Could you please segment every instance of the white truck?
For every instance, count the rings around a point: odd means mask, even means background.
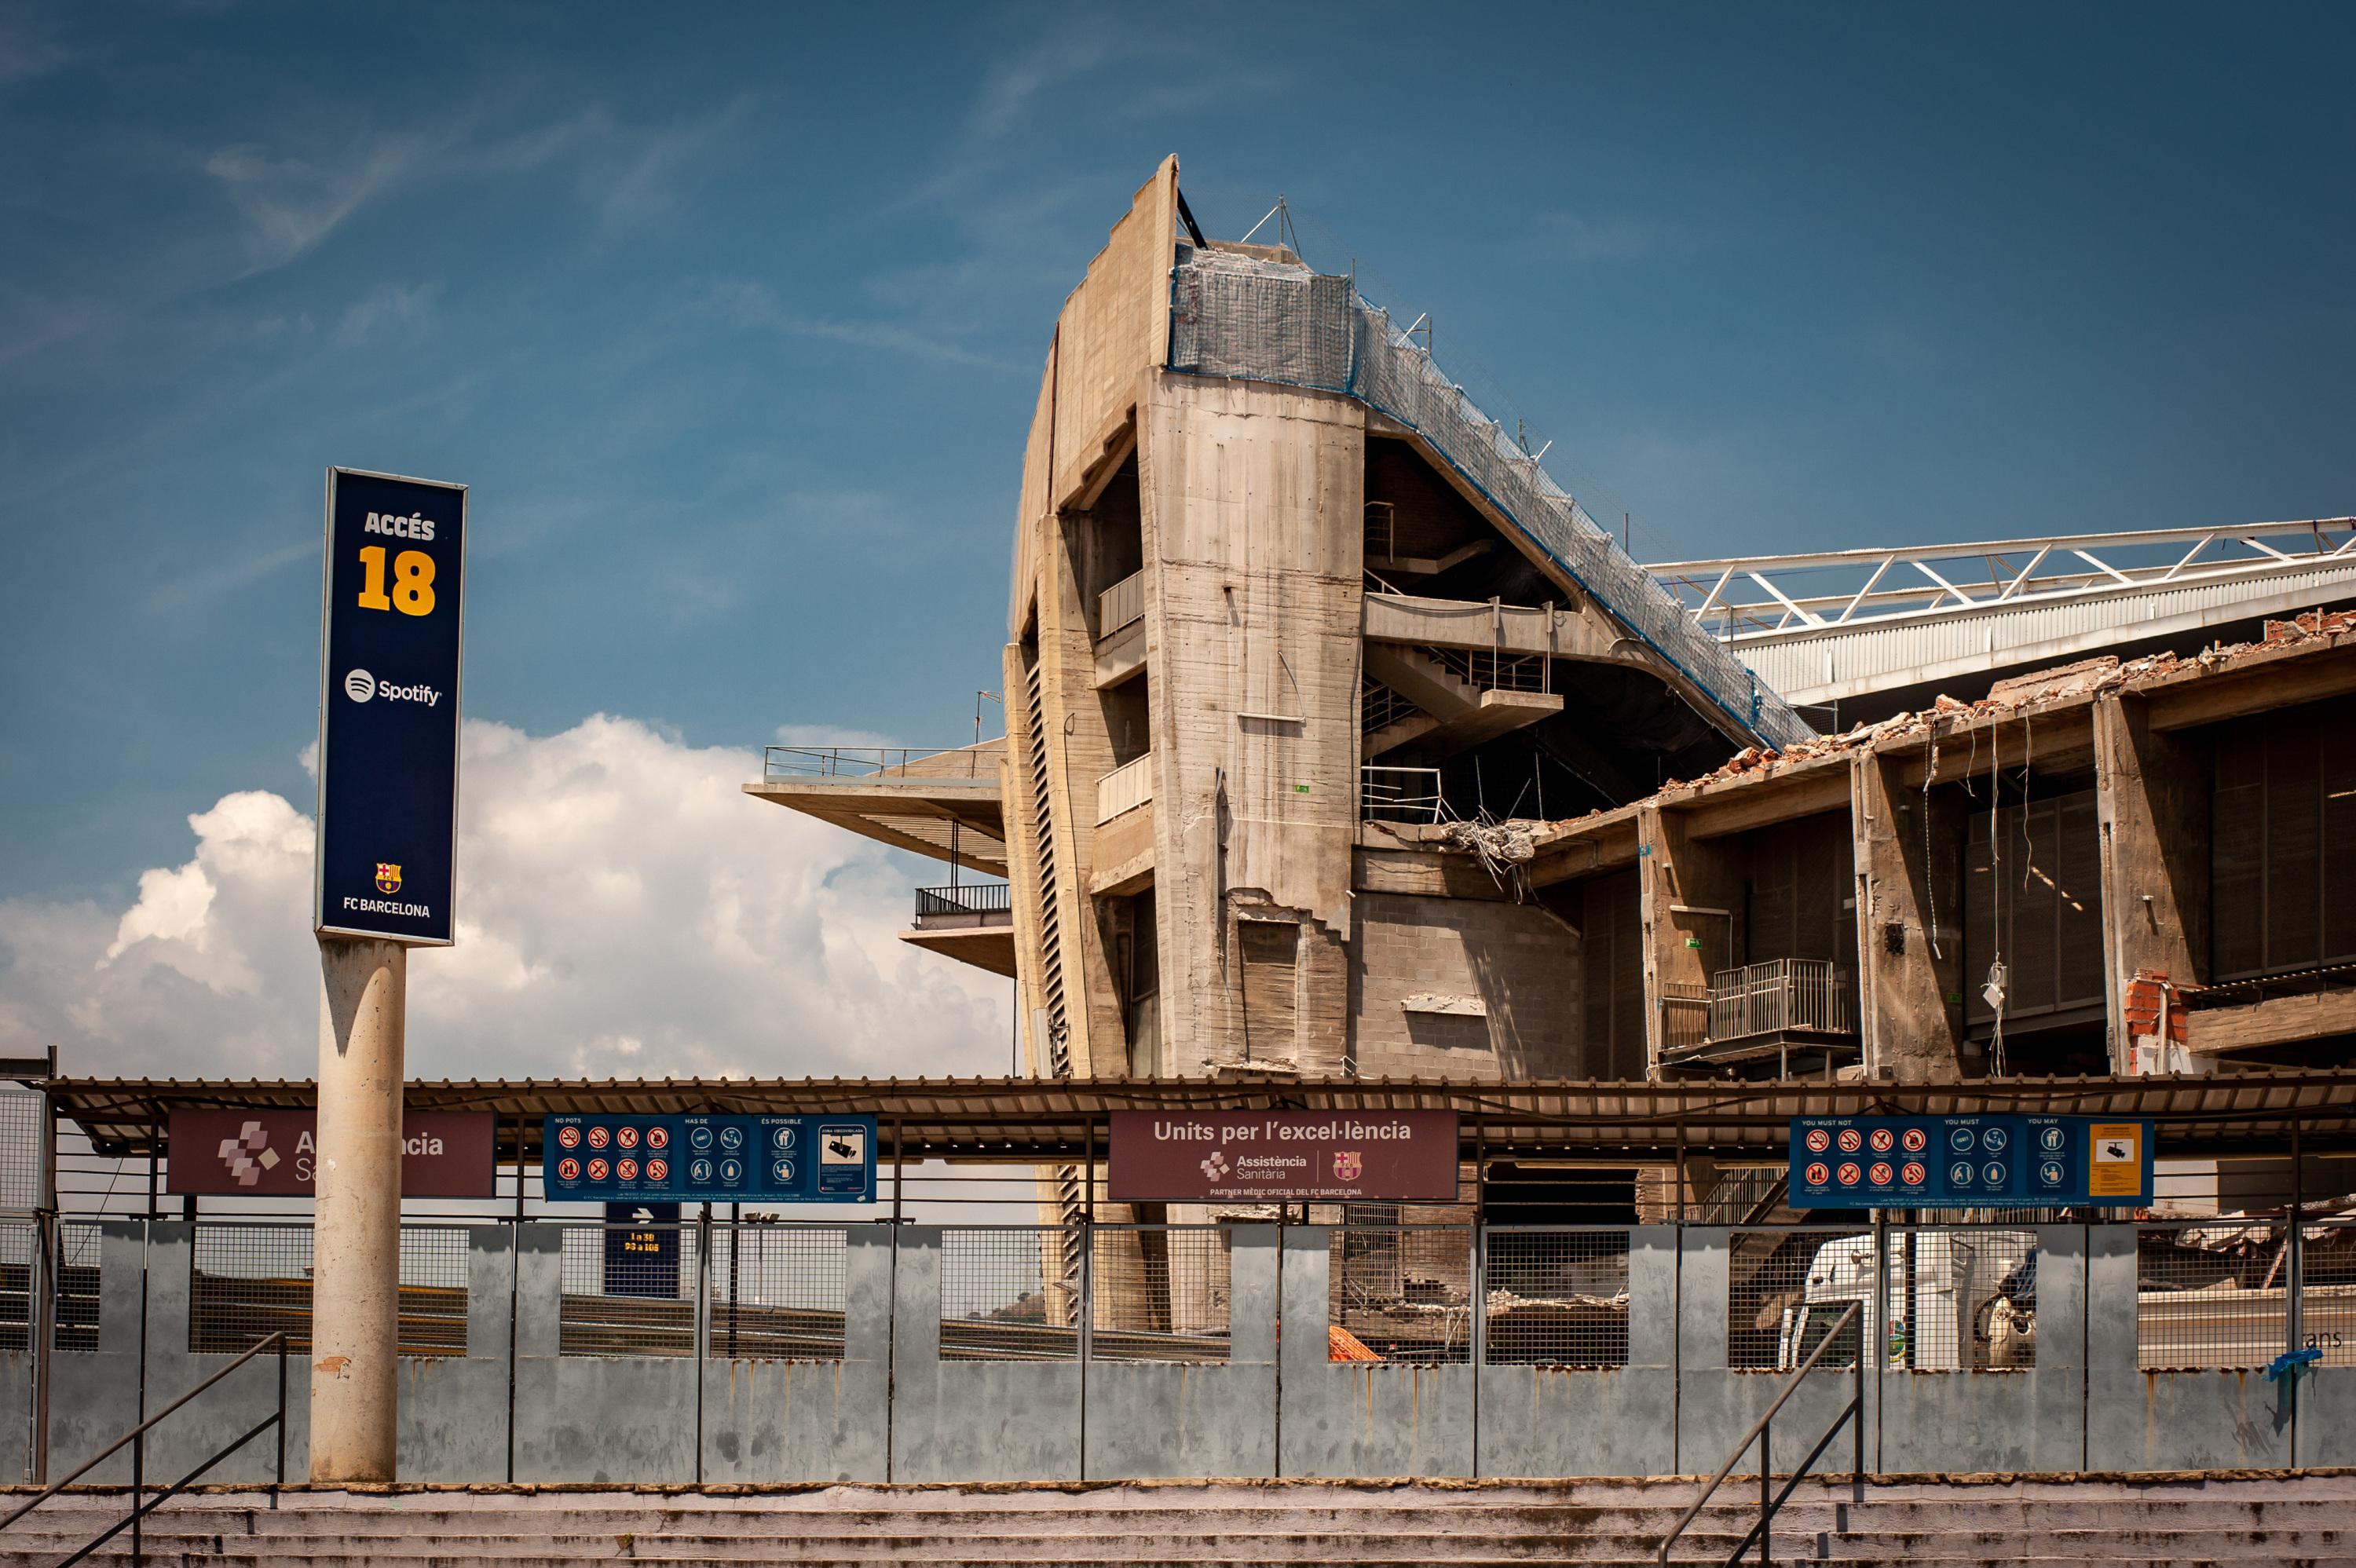
[[[1922,1371],[1956,1371],[2034,1365],[2034,1238],[2025,1232],[1941,1230],[1890,1236],[1885,1305],[1888,1365]],[[1785,1371],[1797,1367],[1851,1305],[1869,1303],[1874,1274],[1874,1240],[1869,1234],[1837,1237],[1819,1247],[1809,1261],[1802,1298],[1782,1313],[1777,1365]],[[1862,1311],[1822,1365],[1851,1365],[1866,1314]]]

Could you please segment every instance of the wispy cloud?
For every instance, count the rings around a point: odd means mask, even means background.
[[[391,187],[417,166],[426,145],[421,137],[407,134],[377,135],[342,158],[327,161],[304,157],[277,157],[252,144],[225,148],[211,155],[204,165],[206,172],[220,181],[246,223],[247,275],[273,270],[306,255],[371,199]]]
[[[387,282],[379,283],[344,310],[332,335],[338,347],[356,347],[395,335],[413,333],[430,322],[434,302],[441,291],[439,283],[408,285]]]
[[[301,561],[316,562],[320,552],[317,539],[311,539],[260,552],[206,571],[180,573],[152,592],[147,599],[152,608],[180,607],[214,599]]]
[[[0,87],[52,74],[73,62],[78,55],[57,37],[46,21],[26,7],[0,13]]]
[[[891,321],[806,315],[787,308],[768,287],[752,281],[734,281],[712,286],[703,303],[735,325],[785,336],[836,342],[857,347],[917,356],[947,362],[1002,370],[1015,369],[1014,366],[970,349],[942,336]]]

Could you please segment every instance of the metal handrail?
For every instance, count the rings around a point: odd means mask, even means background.
[[[1724,1463],[1660,1542],[1655,1560],[1666,1564],[1673,1543],[1700,1512],[1755,1439],[1760,1449],[1761,1520],[1736,1546],[1725,1562],[1731,1568],[1755,1539],[1759,1543],[1762,1567],[1769,1562],[1772,1541],[1772,1518],[1845,1422],[1853,1422],[1853,1481],[1861,1482],[1864,1474],[1862,1412],[1863,1371],[1869,1349],[1861,1330],[1854,1371],[1856,1387],[1851,1399],[1778,1493],[1773,1493],[1769,1432],[1772,1421],[1849,1322],[1860,1315],[1863,1305],[1852,1302],[1835,1321],[1779,1392],[1774,1401],[1736,1444]]]
[[[59,1568],[79,1562],[127,1527],[131,1529],[134,1563],[145,1563],[142,1520],[242,1445],[274,1425],[277,1430],[276,1484],[283,1488],[285,1477],[286,1331],[281,1330],[267,1336],[156,1413],[139,1424],[70,1473],[0,1520],[2,1532],[127,1445],[133,1447],[132,1512],[61,1562]],[[274,1346],[278,1363],[276,1411],[158,1493],[152,1502],[144,1502],[145,1434],[253,1358]]]

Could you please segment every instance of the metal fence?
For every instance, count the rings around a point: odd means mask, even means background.
[[[1451,1364],[1470,1362],[1473,1309],[1472,1232],[1462,1226],[1362,1226],[1336,1228],[1329,1240],[1329,1344],[1335,1359],[1364,1360],[1367,1353],[1389,1362]]]
[[[190,1249],[188,1349],[193,1352],[239,1353],[277,1330],[288,1333],[290,1349],[307,1353],[311,1344],[314,1232],[305,1223],[198,1222]],[[404,1226],[400,1236],[399,1354],[423,1357],[464,1356],[467,1349],[469,1296],[467,1230],[462,1226]]]
[[[1434,768],[1363,765],[1361,769],[1361,816],[1365,820],[1412,823],[1439,823],[1446,818],[1447,807],[1442,792],[1440,770]]]
[[[1070,1360],[1079,1355],[1078,1317],[1081,1280],[1064,1274],[1066,1232],[1058,1227],[945,1228],[940,1245],[940,1352],[944,1360]]]
[[[55,1289],[56,1304],[53,1348],[59,1350],[95,1351],[101,1349],[102,1226],[93,1221],[60,1221],[58,1225],[58,1252]]]
[[[697,1227],[691,1223],[668,1221],[640,1224],[567,1224],[562,1227],[561,1269],[560,1354],[563,1356],[618,1356],[692,1357],[696,1352]]]
[[[2287,1348],[2295,1246],[2287,1226],[2262,1221],[2210,1220],[2169,1225],[2147,1224],[2137,1229],[2137,1364],[2147,1370],[2263,1368]]]
[[[920,924],[928,917],[1011,913],[1011,884],[1003,882],[982,882],[917,888],[915,891],[915,915]]]
[[[1232,1302],[1231,1232],[1226,1226],[1096,1226],[1089,1281],[1090,1357],[1098,1360],[1221,1362],[1229,1359]]]
[[[1482,1310],[1484,1319],[1484,1360],[1491,1364],[1524,1363],[1572,1368],[1617,1367],[1628,1361],[1629,1239],[1626,1230],[1567,1231],[1492,1227],[1485,1234]]]
[[[737,1224],[713,1226],[711,1232],[709,1354],[714,1358],[840,1361],[845,1351],[847,1235],[842,1226]]]
[[[2036,1364],[2035,1295],[2036,1238],[2032,1231],[1944,1225],[1893,1227],[1885,1232],[1881,1275],[1887,1315],[1888,1365],[1892,1370],[1928,1371],[2027,1371]]]

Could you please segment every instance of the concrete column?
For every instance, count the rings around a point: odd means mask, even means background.
[[[406,948],[385,941],[323,938],[314,1266],[310,1477],[314,1483],[390,1482],[395,1479],[397,1440],[397,1369]]]
[[[1711,973],[1740,965],[1745,869],[1722,843],[1692,838],[1682,814],[1645,805],[1638,809],[1639,868],[1646,1037],[1646,1077],[1660,1078],[1663,1051],[1670,1045],[1669,986],[1694,987],[1705,997]],[[1706,1003],[1698,1007],[1689,1000],[1679,1005],[1687,1027],[1695,1029],[1707,1021]]]
[[[2199,982],[2206,973],[2210,941],[2210,787],[2213,766],[2205,745],[2151,729],[2145,699],[2111,696],[2095,702],[2093,717],[2101,847],[2102,895],[2111,1071],[2122,1073],[2181,1070],[2164,1049],[2138,1068],[2136,1034],[2127,1027],[2125,1000],[2140,972],[2175,987]]]
[[[1958,863],[1964,816],[1953,792],[1902,788],[1894,762],[1860,748],[1851,761],[1851,803],[1858,919],[1859,1024],[1868,1076],[1903,1083],[1953,1082],[1961,1077],[1964,976]]]

